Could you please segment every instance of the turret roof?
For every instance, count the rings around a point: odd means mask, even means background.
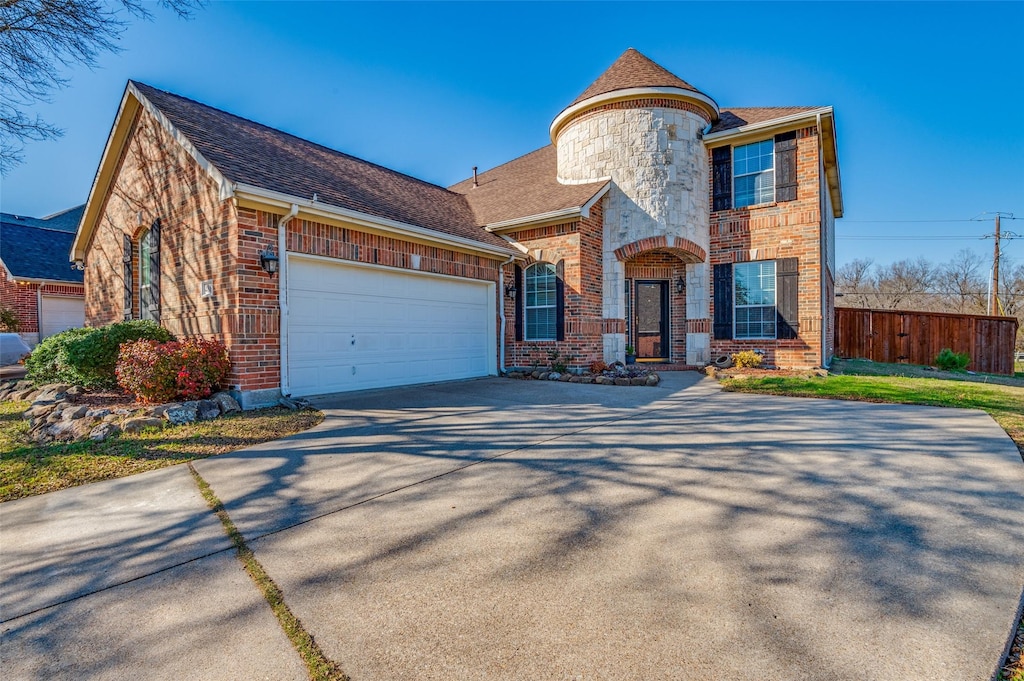
[[[568,106],[573,106],[590,98],[622,89],[653,87],[669,87],[687,90],[707,96],[707,95],[642,54],[634,48],[629,48],[577,98]]]

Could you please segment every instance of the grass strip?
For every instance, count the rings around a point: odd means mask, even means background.
[[[266,600],[280,625],[305,664],[311,681],[351,681],[337,663],[328,658],[311,635],[289,608],[280,589],[266,572],[246,543],[242,535],[234,524],[223,505],[207,482],[202,478],[193,465],[189,462],[188,467],[203,497],[220,520],[237,553],[237,557]]]

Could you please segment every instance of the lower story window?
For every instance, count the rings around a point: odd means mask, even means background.
[[[776,263],[772,261],[741,263],[734,265],[734,339],[775,339],[777,334],[776,325],[777,316],[776,303]]]
[[[526,269],[524,274],[525,300],[524,304],[525,320],[525,340],[555,340],[557,336],[557,294],[556,269],[554,265],[547,263],[536,263]]]

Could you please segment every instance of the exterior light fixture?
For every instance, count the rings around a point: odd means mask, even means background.
[[[510,284],[505,287],[505,294],[507,298],[514,300],[517,294],[517,290],[514,284]]]
[[[272,277],[278,271],[279,260],[278,256],[274,253],[272,245],[268,245],[267,248],[259,253],[260,261],[260,267]]]
[[[685,280],[682,276],[678,276],[675,285],[675,289],[678,294],[681,294],[685,292],[686,288]]]

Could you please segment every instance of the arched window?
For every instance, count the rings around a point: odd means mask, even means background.
[[[150,229],[141,235],[139,241],[139,283],[140,305],[140,318],[160,322],[160,221],[156,220]]]
[[[526,268],[524,275],[524,289],[525,340],[531,341],[542,340],[558,340],[558,287],[555,265],[547,263],[537,263]]]

